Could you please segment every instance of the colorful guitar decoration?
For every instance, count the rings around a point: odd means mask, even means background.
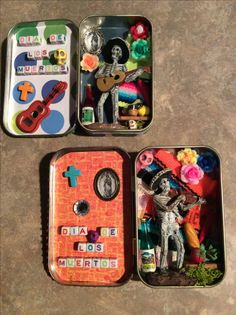
[[[115,71],[113,76],[99,77],[96,82],[98,89],[102,92],[107,92],[112,89],[115,85],[119,85],[123,83],[125,81],[126,77],[137,71],[137,69],[134,70],[126,72],[120,71],[122,70],[117,70]],[[144,71],[149,73],[151,72],[150,67],[143,67],[143,69]]]
[[[49,115],[50,111],[49,107],[52,102],[61,94],[66,90],[68,85],[66,82],[61,81],[56,84],[48,95],[41,101],[37,100],[32,103],[27,109],[18,114],[16,118],[16,123],[19,129],[24,132],[27,133],[32,133],[36,131],[43,120],[44,119]]]

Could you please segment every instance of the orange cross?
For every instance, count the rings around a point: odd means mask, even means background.
[[[19,86],[18,89],[20,92],[21,90],[20,100],[22,101],[26,101],[28,97],[28,93],[33,93],[34,91],[34,89],[29,82],[24,82],[24,84]]]

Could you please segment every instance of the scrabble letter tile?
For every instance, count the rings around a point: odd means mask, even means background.
[[[24,68],[24,73],[27,75],[31,74],[31,66],[26,65]]]
[[[117,268],[118,266],[118,261],[115,257],[115,259],[111,259],[109,260],[110,266],[110,268]]]
[[[75,261],[75,266],[78,267],[83,268],[84,260],[83,258],[76,258]]]
[[[33,44],[36,45],[40,45],[42,41],[41,37],[39,36],[33,36]]]
[[[78,250],[80,252],[86,252],[86,243],[78,243],[77,251]]]
[[[41,56],[42,58],[46,58],[49,59],[49,52],[45,49],[44,48],[41,52]]]
[[[67,267],[75,267],[75,259],[73,258],[67,258]]]
[[[92,261],[92,267],[95,268],[100,268],[100,258],[93,258]]]
[[[104,244],[102,243],[95,243],[95,251],[98,252],[103,252],[104,250]]]
[[[101,268],[109,268],[109,259],[107,258],[101,258],[100,265]]]
[[[84,258],[84,268],[91,268],[92,266],[92,259],[90,258]]]
[[[19,37],[19,43],[18,41],[19,46],[25,46],[26,44],[26,37],[22,36]]]
[[[50,43],[52,44],[56,44],[57,42],[57,36],[55,34],[51,34],[49,40]]]
[[[45,68],[45,73],[50,74],[52,73],[52,65],[46,65]]]
[[[91,243],[87,243],[86,246],[87,253],[88,252],[94,252],[95,250],[95,244]]]
[[[70,227],[62,227],[61,230],[61,235],[70,235]]]
[[[26,39],[26,45],[28,46],[33,44],[33,36],[27,36]]]
[[[109,236],[109,228],[103,227],[101,227],[100,231],[100,235],[103,236]]]
[[[36,59],[35,58],[34,53],[33,51],[28,51],[27,54],[27,59],[32,60]]]
[[[33,75],[34,74],[38,74],[38,67],[36,65],[32,65],[34,66],[31,66],[31,74]]]
[[[45,66],[44,65],[40,65],[38,69],[38,73],[41,74],[45,74]]]
[[[68,67],[64,65],[60,65],[60,73],[65,74],[68,72]]]
[[[79,227],[70,227],[70,235],[78,235],[79,233]]]
[[[16,71],[17,75],[24,75],[24,66],[18,66]]]
[[[58,261],[58,267],[66,267],[67,265],[67,259],[65,258],[59,258]]]
[[[87,235],[88,233],[88,228],[86,227],[79,227],[79,235]]]
[[[109,234],[112,238],[112,236],[117,236],[118,234],[118,229],[116,228],[109,228]]]
[[[65,43],[66,39],[66,36],[63,34],[58,34],[57,37],[57,42],[60,43]]]
[[[35,50],[34,53],[34,57],[36,60],[40,60],[42,57],[41,50]]]

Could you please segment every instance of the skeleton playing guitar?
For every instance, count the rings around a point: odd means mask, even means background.
[[[41,123],[43,119],[44,119],[48,116],[50,112],[49,105],[61,94],[65,91],[67,87],[67,83],[65,82],[60,81],[54,86],[52,90],[48,95],[48,96],[41,101],[37,100],[32,103],[27,109],[18,114],[16,118],[16,123],[19,129],[24,132],[27,133],[31,133],[36,131]]]
[[[123,83],[129,75],[133,74],[138,71],[136,70],[138,69],[127,72],[124,72],[120,70],[117,70],[115,71],[113,76],[109,76],[99,77],[97,80],[97,85],[98,89],[102,92],[107,92],[112,89],[115,85],[119,85]],[[143,71],[146,72],[150,73],[151,71],[150,67],[142,67]]]

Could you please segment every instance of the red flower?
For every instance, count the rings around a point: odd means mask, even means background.
[[[146,39],[148,36],[149,31],[147,26],[140,22],[138,22],[138,23],[130,28],[130,32],[132,37],[133,37],[134,40],[141,39]]]

